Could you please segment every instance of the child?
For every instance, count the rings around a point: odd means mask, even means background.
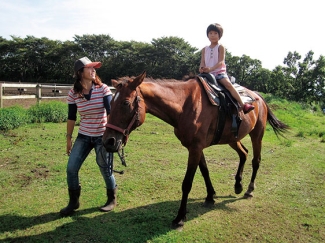
[[[244,114],[248,113],[256,107],[250,104],[243,104],[238,92],[233,86],[228,77],[226,73],[225,56],[225,49],[223,45],[219,44],[219,40],[220,40],[223,34],[223,29],[220,24],[214,23],[216,24],[210,24],[207,29],[207,36],[211,44],[202,49],[201,54],[201,60],[199,72],[202,73],[209,73],[213,74],[216,78],[216,80],[224,86],[238,102],[240,106],[240,110],[239,111],[243,110]]]

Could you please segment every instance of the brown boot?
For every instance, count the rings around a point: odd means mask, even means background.
[[[115,189],[107,189],[107,201],[104,206],[103,205],[100,209],[100,211],[104,212],[108,212],[112,210],[113,210],[117,203],[117,187],[113,188]]]
[[[68,206],[60,210],[60,214],[63,216],[69,216],[73,214],[75,210],[79,208],[80,204],[79,205],[79,200],[81,189],[80,185],[79,188],[75,190],[68,189],[69,197],[69,201]]]

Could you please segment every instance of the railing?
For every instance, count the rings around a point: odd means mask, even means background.
[[[62,85],[58,85],[54,84],[55,85],[39,84],[33,84],[13,83],[0,83],[0,108],[3,108],[3,100],[10,99],[28,99],[32,98],[37,99],[37,103],[40,103],[42,99],[46,99],[65,98],[67,97],[68,92],[73,86]],[[18,95],[5,95],[5,88],[8,88],[16,92],[20,94]],[[46,90],[44,89],[52,91],[52,96],[48,95],[49,93],[50,92],[46,92],[48,96],[43,95],[42,94],[42,90]],[[26,93],[28,89],[34,89],[33,94],[26,94]],[[114,87],[109,87],[114,94],[115,89]],[[66,90],[63,94],[62,90]]]

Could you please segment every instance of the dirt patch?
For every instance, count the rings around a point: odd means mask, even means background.
[[[26,109],[31,107],[32,105],[36,105],[37,103],[37,99],[35,98],[32,98],[28,99],[9,99],[3,100],[3,108],[9,107],[17,105],[21,106]],[[48,98],[40,101],[43,103],[55,100],[58,101],[66,102],[66,98],[62,97],[64,98],[52,98],[54,99]]]
[[[36,95],[37,90],[34,88],[27,88],[23,90],[25,91],[20,92],[18,88],[12,87],[6,87],[3,91],[3,96],[18,96],[18,98],[16,99],[3,99],[3,108],[4,108],[17,105],[21,106],[24,108],[28,108],[32,106],[37,104],[37,99],[35,98],[29,98],[23,99],[25,98],[19,98],[20,95]],[[42,103],[54,100],[66,102],[66,97],[68,94],[69,89],[64,89],[56,90],[60,92],[54,92],[54,86],[52,87],[42,87],[41,94],[42,99],[41,100]]]

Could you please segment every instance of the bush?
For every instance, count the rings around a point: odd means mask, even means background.
[[[22,125],[30,122],[27,112],[25,109],[19,106],[11,106],[13,107],[4,108],[0,109],[0,130],[5,131],[11,130],[17,128]]]
[[[48,101],[50,102],[42,103],[38,104],[30,107],[28,111],[29,117],[30,115],[31,122],[35,122],[39,123],[44,122],[51,122],[58,123],[67,121],[67,107],[66,103],[61,102],[57,101]]]

